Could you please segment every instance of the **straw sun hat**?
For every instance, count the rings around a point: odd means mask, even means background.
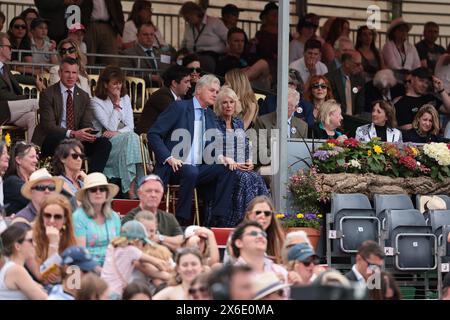
[[[93,172],[95,173],[88,174],[85,179],[84,183],[84,187],[76,192],[76,199],[80,202],[84,194],[88,189],[99,186],[106,186],[108,189],[108,194],[107,201],[109,201],[113,199],[117,194],[119,190],[118,186],[114,184],[108,183],[106,176],[104,174],[97,172]]]

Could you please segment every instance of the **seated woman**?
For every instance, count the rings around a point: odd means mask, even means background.
[[[52,264],[54,263],[53,256],[59,256],[67,248],[76,244],[73,228],[72,217],[72,210],[69,202],[66,197],[56,194],[45,198],[41,205],[33,227],[33,238],[36,251],[36,259],[38,266],[40,266],[41,279],[43,283],[56,283],[61,281],[60,274],[57,270],[52,271]]]
[[[380,141],[387,142],[402,142],[402,135],[401,131],[395,128],[397,125],[395,112],[395,108],[388,102],[383,100],[373,101],[372,114],[372,123],[370,124],[364,125],[357,128],[355,137],[357,141],[367,142],[376,137],[380,138]]]
[[[316,123],[319,118],[320,109],[324,102],[330,99],[334,99],[332,91],[330,84],[328,80],[325,76],[321,75],[312,75],[306,85],[304,94],[305,100],[310,102],[314,105],[313,114],[314,122],[308,121],[308,126],[313,126],[315,121]]]
[[[234,91],[229,86],[224,86],[218,94],[214,108],[217,115],[217,126],[223,135],[224,154],[235,161],[234,166],[234,174],[236,175],[235,186],[233,193],[233,214],[228,217],[227,225],[233,227],[240,223],[244,216],[244,210],[253,198],[259,195],[267,195],[268,191],[265,183],[262,177],[257,173],[253,171],[253,164],[250,158],[249,142],[245,135],[243,120],[235,116],[240,113],[241,106],[239,99]]]
[[[21,193],[21,189],[24,183],[28,181],[31,174],[36,170],[36,166],[38,163],[37,152],[34,144],[28,144],[24,142],[17,142],[12,151],[9,161],[9,167],[5,174],[5,180],[3,185],[4,193],[4,201],[5,205],[9,205],[5,208],[7,216],[19,211],[25,207],[29,202]]]
[[[1,245],[0,250],[0,300],[43,300],[47,299],[47,294],[41,286],[36,282],[32,278],[24,266],[27,259],[34,259],[35,255],[35,250],[33,246],[33,238],[32,231],[25,225],[13,224],[0,234],[0,240]]]
[[[168,286],[157,293],[153,296],[153,300],[185,300],[189,299],[189,288],[196,277],[205,270],[200,252],[196,249],[190,248],[184,248],[179,250],[175,259],[176,265],[175,270],[176,272],[174,277],[168,282]]]
[[[89,82],[87,73],[85,67],[87,60],[86,56],[82,53],[76,41],[68,38],[63,40],[59,43],[57,49],[59,61],[67,58],[71,58],[76,60],[79,68],[78,79],[76,85],[79,87],[91,96],[91,90]],[[59,70],[60,67],[58,63],[57,65],[50,68],[49,86],[54,84],[60,81]]]
[[[356,40],[355,49],[361,53],[362,59],[362,65],[366,81],[370,81],[379,70],[384,68],[384,62],[380,53],[376,45],[376,33],[375,29],[370,29],[365,25],[359,27],[357,31],[357,36]]]
[[[93,259],[99,266],[103,266],[107,248],[110,242],[116,237],[120,235],[120,230],[121,224],[119,215],[111,208],[112,199],[117,195],[119,189],[116,185],[108,183],[106,177],[102,173],[94,172],[86,176],[84,187],[76,192],[76,199],[81,202],[81,206],[73,213],[73,221],[76,240],[78,246],[85,247],[93,257]]]
[[[413,128],[408,130],[404,132],[403,137],[404,142],[426,143],[433,142],[443,142],[443,137],[439,135],[440,130],[440,126],[439,117],[437,112],[434,106],[429,104],[425,104],[420,108],[415,117],[412,124]]]
[[[312,138],[317,139],[333,139],[344,140],[348,137],[338,130],[341,126],[341,121],[343,120],[342,113],[341,105],[334,100],[331,99],[326,101],[322,104],[319,116],[319,121],[315,123],[312,129],[311,134]]]
[[[10,21],[9,28],[7,32],[11,45],[11,50],[22,50],[21,54],[17,51],[11,53],[11,62],[19,62],[32,63],[31,41],[28,35],[28,26],[25,19],[19,16],[16,16]],[[33,74],[34,69],[30,66],[21,65],[16,67],[16,70],[23,73]]]
[[[138,177],[143,175],[142,161],[140,151],[140,142],[139,137],[134,131],[134,127],[133,112],[131,104],[130,97],[126,95],[125,78],[120,68],[116,66],[108,66],[102,70],[97,83],[95,92],[95,96],[91,101],[91,105],[94,112],[94,118],[93,125],[95,129],[100,131],[103,137],[109,138],[112,145],[111,151],[105,168],[103,173],[109,178],[120,178],[123,193],[130,192],[130,198],[134,198],[134,188]]]
[[[83,145],[79,140],[73,139],[65,139],[60,144],[55,151],[52,162],[53,166],[53,175],[61,177],[64,181],[64,193],[72,197],[76,195],[74,194],[84,186],[83,182],[86,176],[85,172],[81,170],[84,158],[85,158]]]
[[[195,89],[196,84],[202,74],[202,71],[200,62],[200,58],[195,54],[186,54],[182,59],[182,65],[189,69],[191,73],[190,74],[190,79],[191,87],[187,92],[184,98],[187,99],[192,99],[194,95]]]
[[[10,158],[8,152],[8,148],[5,142],[4,141],[0,141],[0,206],[4,205],[3,178],[7,169],[8,169],[9,164],[9,160]]]

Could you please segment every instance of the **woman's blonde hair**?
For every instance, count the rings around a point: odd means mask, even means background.
[[[36,257],[42,262],[48,258],[48,251],[49,241],[46,232],[46,227],[44,221],[44,212],[47,207],[51,205],[57,205],[63,209],[64,213],[64,224],[62,229],[60,232],[59,249],[59,253],[61,253],[67,248],[76,244],[72,218],[72,210],[69,200],[64,196],[59,194],[56,194],[45,197],[38,212],[33,228],[33,238],[35,242]]]
[[[252,103],[256,106],[255,118],[251,120],[254,121],[258,113],[258,109],[259,109],[255,94],[252,88],[249,80],[246,74],[242,70],[238,69],[232,69],[225,74],[225,84],[230,86],[234,90],[238,97],[240,101],[241,105],[241,111],[239,114],[243,119],[243,115],[247,113],[251,108]]]
[[[95,214],[94,209],[89,199],[89,192],[83,192],[82,196],[81,197],[81,207],[90,218],[94,218]],[[112,216],[113,211],[111,206],[111,202],[112,200],[106,200],[104,204],[102,206],[102,213],[105,217],[106,219],[110,219]],[[107,191],[106,198],[108,199],[108,195],[109,191]]]
[[[426,113],[428,113],[431,115],[433,124],[432,128],[430,132],[433,135],[438,135],[440,130],[440,126],[439,117],[437,112],[434,106],[430,104],[425,104],[420,108],[415,117],[412,123],[413,128],[418,129],[419,129],[419,121],[422,116]]]
[[[60,61],[62,57],[60,53],[60,50],[64,44],[68,43],[74,47],[76,49],[77,63],[79,67],[79,74],[87,78],[87,73],[85,69],[85,64],[87,60],[86,56],[84,54],[75,40],[68,38],[61,40],[58,45],[57,50],[59,55]]]
[[[92,273],[88,273],[82,277],[81,282],[80,289],[76,291],[76,300],[99,300],[100,298],[108,288],[108,284],[104,280],[98,276]]]
[[[222,101],[226,98],[231,98],[235,103],[235,110],[233,114],[234,117],[242,112],[242,107],[238,97],[236,93],[230,86],[226,85],[224,85],[219,92],[216,101],[214,105],[214,112],[215,112],[217,116],[221,117],[222,115],[222,105],[221,107]]]
[[[325,101],[320,108],[319,119],[324,125],[329,125],[330,121],[331,113],[338,111],[338,110],[341,111],[341,105],[334,100],[335,99],[332,99]]]

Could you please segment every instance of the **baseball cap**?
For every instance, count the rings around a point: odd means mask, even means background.
[[[195,235],[196,230],[201,229],[201,227],[197,225],[191,225],[186,228],[184,234],[185,239],[191,238],[190,237]]]
[[[288,261],[292,261],[296,260],[297,261],[304,262],[309,258],[313,256],[317,257],[317,256],[311,246],[306,243],[299,243],[292,247],[288,250]]]
[[[130,240],[141,240],[145,242],[145,243],[152,244],[152,242],[148,239],[148,235],[146,231],[145,226],[140,222],[136,220],[132,220],[132,221],[127,222],[122,226],[121,231],[121,236],[125,237]]]
[[[138,182],[138,187],[140,187],[146,182],[150,180],[154,180],[160,182],[164,189],[164,184],[162,180],[158,175],[154,174],[151,174],[140,178]]]
[[[73,24],[69,27],[68,32],[70,33],[74,33],[81,30],[82,31],[86,31],[86,29],[83,24],[82,24],[78,22]]]
[[[30,27],[32,29],[34,29],[40,25],[44,23],[48,25],[49,24],[49,20],[45,19],[38,17],[40,18],[37,18],[33,20],[32,21]]]
[[[236,5],[232,4],[226,4],[221,10],[221,12],[222,16],[226,14],[238,15],[240,11],[241,12],[245,10],[242,9],[239,9]]]
[[[96,262],[92,258],[92,257],[86,248],[78,246],[71,246],[66,249],[61,255],[62,261],[62,265],[74,265],[79,267],[83,271],[87,272],[94,271],[97,266]]]
[[[427,68],[423,67],[419,67],[419,68],[414,69],[411,74],[414,76],[424,79],[431,79],[432,77],[432,72]]]

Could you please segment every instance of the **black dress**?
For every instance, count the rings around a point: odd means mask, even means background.
[[[328,135],[328,134],[323,125],[321,122],[319,123],[316,122],[312,128],[312,129],[310,132],[309,136],[314,139],[336,139],[340,136],[343,134],[337,130],[335,130],[335,134],[332,136]]]
[[[431,134],[425,135],[419,133],[418,129],[413,128],[408,130],[403,133],[403,141],[406,142],[424,143],[437,142],[443,142],[444,140],[442,137]]]

